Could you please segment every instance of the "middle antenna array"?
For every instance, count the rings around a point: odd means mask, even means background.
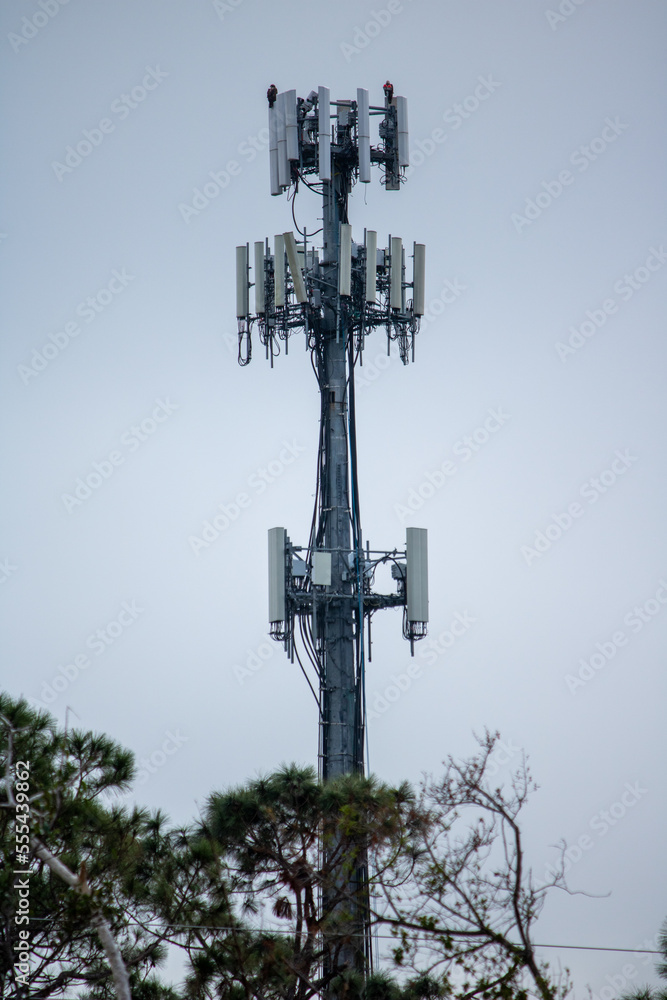
[[[424,312],[425,264],[425,244],[413,244],[412,261],[412,281],[406,281],[405,251],[401,237],[390,237],[387,248],[377,249],[377,232],[367,229],[363,245],[352,241],[352,226],[340,222],[339,233],[338,289],[338,310],[356,341],[357,349],[363,350],[366,336],[377,326],[384,326],[389,340],[398,342],[403,363],[414,360],[414,339]],[[306,241],[297,241],[293,231],[274,236],[273,254],[267,242],[255,241],[253,258],[255,298],[255,313],[250,312],[250,255],[246,246],[237,246],[237,317],[240,333],[249,334],[252,326],[257,321],[261,340],[267,349],[267,358],[278,352],[270,350],[272,338],[284,341],[301,330],[311,335],[321,314],[324,286],[323,271],[324,263],[318,250],[309,247]]]

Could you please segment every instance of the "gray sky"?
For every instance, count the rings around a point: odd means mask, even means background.
[[[356,240],[369,228],[427,244],[427,310],[414,367],[389,359],[381,331],[368,344],[358,400],[361,505],[365,535],[376,549],[403,545],[406,523],[429,528],[432,644],[418,649],[419,676],[395,699],[395,679],[411,664],[397,612],[376,616],[368,686],[371,769],[390,782],[438,771],[444,755],[472,753],[474,731],[500,728],[507,748],[497,773],[504,777],[525,748],[539,786],[525,817],[527,850],[538,876],[556,859],[555,842],[577,843],[569,884],[594,896],[559,894],[547,905],[537,935],[540,942],[634,948],[655,935],[667,912],[664,860],[665,797],[664,646],[667,635],[664,310],[667,273],[664,116],[666,7],[654,0],[381,0],[377,3],[235,0],[210,2],[7,0],[2,9],[5,162],[0,251],[4,255],[3,460],[7,484],[0,551],[5,648],[4,688],[44,702],[59,720],[107,732],[149,761],[136,795],[185,822],[210,791],[290,760],[315,762],[317,729],[313,700],[298,672],[266,634],[266,529],[283,524],[295,542],[307,542],[314,485],[318,398],[307,355],[299,343],[270,370],[257,343],[253,363],[242,371],[235,360],[234,247],[292,227],[289,203],[269,196],[265,90],[330,86],[332,99],[355,97],[359,85],[379,104],[385,78],[408,98],[413,168],[400,194],[383,191],[375,167],[372,185],[354,188],[349,210]],[[580,998],[587,984],[604,1000],[652,976],[642,957],[600,952],[543,952],[570,965]],[[208,546],[194,553],[191,539],[242,491],[251,502]],[[294,206],[300,226],[316,229],[319,199],[303,189]],[[93,473],[94,488],[74,490]]]

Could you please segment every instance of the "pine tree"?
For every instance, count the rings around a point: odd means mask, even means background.
[[[126,888],[142,867],[155,865],[154,851],[161,840],[164,818],[140,809],[129,810],[104,803],[108,794],[128,789],[134,773],[133,755],[104,735],[59,730],[52,718],[31,708],[26,702],[0,695],[0,840],[4,867],[0,873],[0,982],[1,995],[50,999],[79,986],[90,1000],[127,996],[172,1000],[174,995],[151,982],[151,970],[165,955],[159,940],[127,925],[127,912],[141,913],[143,902]],[[27,965],[19,961],[30,955]]]

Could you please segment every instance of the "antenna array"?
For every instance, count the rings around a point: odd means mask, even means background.
[[[249,245],[237,247],[237,311],[240,365],[248,364],[252,356],[252,331],[256,323],[260,341],[272,366],[284,343],[287,354],[290,335],[305,331],[308,348],[313,348],[323,303],[325,261],[318,250],[310,247],[307,237],[298,242],[291,230],[274,237],[272,251],[268,240],[255,242],[251,278]],[[355,351],[361,356],[368,333],[379,326],[386,329],[388,354],[392,341],[397,342],[401,359],[406,364],[415,357],[415,339],[424,310],[425,288],[425,244],[414,243],[412,251],[412,281],[406,281],[405,249],[401,237],[389,237],[387,248],[377,249],[377,232],[366,230],[363,243],[353,243],[350,224],[340,223],[339,233],[338,314],[339,326],[345,326],[354,340]],[[255,285],[254,310],[251,314],[249,290]]]

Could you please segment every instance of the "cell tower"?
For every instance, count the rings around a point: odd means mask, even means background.
[[[303,333],[320,390],[321,408],[315,503],[308,544],[293,545],[283,526],[269,529],[269,616],[271,637],[282,642],[292,662],[296,659],[314,694],[319,714],[319,775],[324,779],[355,771],[364,773],[366,661],[371,659],[371,617],[380,608],[403,607],[403,635],[411,644],[425,636],[428,618],[427,530],[408,527],[404,550],[372,550],[362,535],[357,466],[354,370],[362,362],[366,339],[377,326],[386,329],[388,354],[395,340],[404,365],[413,359],[425,295],[425,246],[413,243],[412,282],[405,281],[405,252],[401,237],[390,236],[386,249],[377,248],[377,231],[364,230],[364,243],[354,242],[348,216],[348,195],[354,182],[370,183],[372,162],[379,165],[386,190],[399,190],[408,160],[407,101],[386,82],[384,106],[370,107],[368,90],[357,89],[356,100],[331,101],[329,89],[322,86],[302,100],[293,89],[279,94],[273,85],[269,88],[270,188],[272,196],[291,191],[292,215],[300,240],[290,231],[275,235],[272,254],[268,239],[253,243],[254,283],[250,281],[250,244],[236,248],[239,364],[251,361],[254,325],[271,365],[295,333]],[[301,184],[322,195],[322,249],[316,249],[296,223],[293,200]],[[338,962],[368,970],[372,957],[361,904],[353,915],[356,939],[339,952]],[[396,591],[388,594],[373,592],[374,576],[379,565],[389,564]],[[350,886],[350,895],[362,899],[367,872],[360,868]],[[371,146],[370,117],[379,117],[379,144]],[[254,286],[254,313],[250,312],[249,289]]]

